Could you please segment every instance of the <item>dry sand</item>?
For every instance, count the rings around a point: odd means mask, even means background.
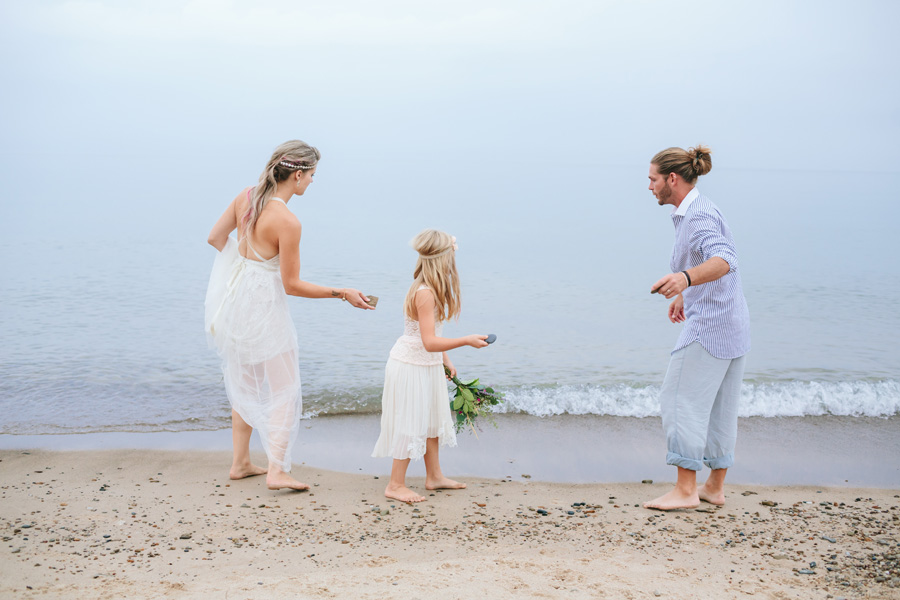
[[[7,598],[507,598],[900,598],[900,495],[894,489],[728,486],[726,506],[662,513],[639,508],[640,503],[668,490],[668,483],[570,484],[536,482],[515,472],[513,480],[468,479],[469,490],[429,493],[422,504],[406,505],[383,498],[385,478],[296,467],[294,475],[312,484],[311,492],[269,492],[262,478],[228,480],[229,452],[109,451],[64,452],[0,450],[0,579],[0,597]],[[422,492],[423,480],[412,477],[411,485]]]

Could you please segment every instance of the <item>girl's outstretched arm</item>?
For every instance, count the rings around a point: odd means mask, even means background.
[[[476,348],[481,348],[489,345],[485,342],[487,335],[471,335],[459,338],[447,338],[435,336],[435,321],[434,317],[435,305],[433,293],[428,289],[423,289],[416,293],[415,300],[420,331],[424,348],[429,352],[442,352],[467,345]]]

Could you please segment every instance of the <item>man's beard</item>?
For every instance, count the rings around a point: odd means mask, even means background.
[[[669,198],[670,198],[672,194],[672,190],[667,181],[663,189],[661,189],[657,196],[659,205],[664,205]]]

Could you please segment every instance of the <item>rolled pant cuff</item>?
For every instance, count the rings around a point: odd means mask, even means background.
[[[734,463],[734,456],[733,452],[728,454],[714,459],[708,459],[704,458],[704,463],[711,469],[717,470],[730,468]]]
[[[702,461],[695,459],[686,458],[676,453],[670,451],[668,452],[666,461],[668,465],[672,465],[686,469],[695,471],[699,471],[702,469],[703,465]]]

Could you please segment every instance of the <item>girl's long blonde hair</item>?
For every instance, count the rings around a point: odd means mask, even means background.
[[[321,156],[318,149],[300,140],[292,140],[282,144],[275,149],[264,170],[260,176],[258,185],[252,189],[249,205],[242,219],[244,231],[248,232],[252,231],[262,211],[274,194],[278,183],[287,179],[290,175],[298,170],[306,171],[315,168]]]
[[[411,242],[411,245],[419,254],[414,271],[414,280],[409,289],[404,305],[405,315],[414,320],[419,320],[415,302],[416,293],[423,284],[434,293],[438,321],[445,321],[459,316],[461,305],[459,283],[455,259],[454,238],[445,232],[433,229],[427,229],[419,233]]]

